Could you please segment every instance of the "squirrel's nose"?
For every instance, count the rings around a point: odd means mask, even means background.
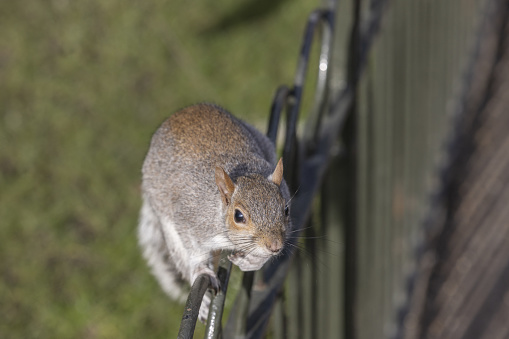
[[[282,247],[282,241],[278,239],[274,240],[272,240],[267,246],[268,250],[274,253],[276,253],[280,251]]]

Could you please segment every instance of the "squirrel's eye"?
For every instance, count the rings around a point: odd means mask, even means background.
[[[288,216],[289,214],[289,207],[287,206],[285,206],[284,212],[285,216]]]
[[[234,219],[236,223],[244,223],[246,222],[245,218],[243,214],[240,210],[236,209],[235,210]]]

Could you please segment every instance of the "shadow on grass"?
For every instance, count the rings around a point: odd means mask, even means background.
[[[251,0],[251,1],[242,3],[242,4],[234,8],[228,13],[224,17],[220,18],[217,22],[206,28],[200,33],[204,34],[213,34],[220,33],[224,31],[234,29],[240,26],[252,23],[265,17],[283,5],[283,4],[289,0]]]

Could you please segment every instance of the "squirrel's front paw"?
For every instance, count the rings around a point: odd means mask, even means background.
[[[239,266],[239,262],[243,260],[245,257],[245,256],[244,252],[243,252],[237,251],[239,252],[232,252],[232,253],[228,255],[228,259],[234,264],[238,266]]]
[[[197,277],[203,274],[205,274],[209,277],[210,281],[210,286],[213,291],[214,291],[214,295],[218,293],[220,289],[220,282],[215,273],[211,268],[205,267],[206,268],[201,268],[195,271],[193,275],[192,281],[194,282]]]
[[[227,257],[231,262],[239,267],[243,271],[253,271],[258,270],[262,267],[269,257],[259,257],[251,255],[246,255],[242,252],[234,252]]]

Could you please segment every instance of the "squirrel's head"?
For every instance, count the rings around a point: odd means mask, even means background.
[[[282,187],[283,181],[283,169],[282,160],[280,159],[273,173],[267,177],[257,174],[253,174],[237,177],[235,184],[227,173],[220,167],[216,167],[215,180],[221,196],[228,229],[228,235],[230,239],[240,251],[252,253],[257,256],[267,257],[279,254],[283,248],[290,225],[290,208],[288,198],[284,198],[286,187]]]

